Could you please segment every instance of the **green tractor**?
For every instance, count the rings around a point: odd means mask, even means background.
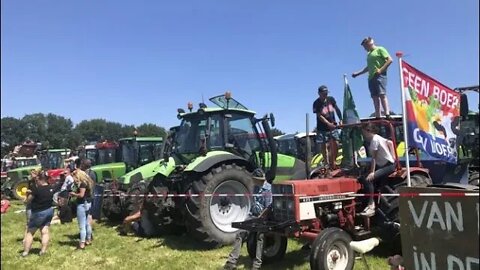
[[[97,155],[95,159],[99,165],[93,166],[90,168],[95,172],[98,183],[109,182],[114,179],[117,179],[121,176],[134,169],[144,165],[152,161],[160,158],[160,156],[163,139],[162,137],[139,137],[135,136],[133,137],[123,138],[119,140],[118,148],[114,143],[101,143],[97,144]],[[114,160],[111,158],[115,157]]]
[[[119,147],[118,143],[110,141],[104,141],[97,143],[91,143],[80,147],[79,152],[79,157],[90,160],[92,166],[114,163],[116,162],[117,152]]]
[[[134,137],[120,139],[118,148],[115,148],[117,162],[103,164],[90,167],[95,172],[98,183],[103,183],[104,189],[104,196],[102,204],[102,209],[104,216],[111,220],[120,220],[124,215],[123,207],[124,203],[124,199],[117,196],[120,192],[129,190],[130,186],[130,177],[122,177],[127,173],[161,158],[163,142],[163,137]],[[97,144],[98,156],[99,161],[106,158],[111,154],[112,148],[107,149]],[[137,176],[133,175],[134,180]]]
[[[49,184],[53,184],[60,179],[60,175],[63,171],[65,167],[65,160],[68,156],[70,152],[70,149],[46,149],[38,152],[37,156],[39,156],[40,164],[13,169],[7,172],[8,180],[2,186],[2,193],[9,195],[14,198],[20,200],[25,199],[28,186],[28,181],[30,177],[30,172],[34,169],[38,169],[42,168],[47,170]]]
[[[232,98],[229,92],[225,94],[211,98],[210,101],[218,106],[211,108],[202,103],[197,111],[192,112],[192,106],[189,102],[189,113],[179,108],[177,116],[182,122],[174,134],[172,144],[166,144],[163,159],[150,165],[155,174],[148,186],[148,196],[144,204],[145,214],[158,230],[185,229],[194,238],[209,246],[214,247],[231,243],[234,239],[237,229],[231,227],[231,222],[246,220],[253,202],[253,176],[263,175],[266,180],[279,182],[290,179],[300,171],[305,179],[305,162],[290,156],[277,154],[276,145],[271,132],[269,122],[274,125],[273,115],[263,117],[259,119],[255,117],[255,113]],[[139,181],[131,187],[145,186],[145,181]]]
[[[457,143],[459,146],[459,158],[468,163],[468,182],[469,184],[478,186],[480,181],[479,172],[480,166],[479,147],[480,149],[479,140],[479,111],[474,112],[469,110],[468,99],[465,93],[469,91],[479,93],[479,86],[461,87],[453,89],[461,94],[461,114],[459,134],[457,134]],[[477,105],[478,107],[480,109],[480,105]]]

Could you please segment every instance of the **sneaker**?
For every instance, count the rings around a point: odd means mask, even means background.
[[[370,217],[374,215],[375,213],[375,207],[373,206],[367,206],[360,214],[360,215]]]

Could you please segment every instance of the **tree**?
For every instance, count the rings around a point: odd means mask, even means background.
[[[138,135],[139,136],[152,136],[163,137],[166,135],[166,131],[165,129],[154,124],[149,123],[145,123],[137,127]]]
[[[393,115],[397,115],[395,112],[391,111],[390,110],[390,115],[393,116]],[[374,112],[372,113],[371,113],[369,117],[375,117],[375,112]],[[383,114],[383,111],[380,112]]]
[[[3,157],[11,151],[12,151],[15,146],[21,143],[24,137],[25,137],[24,130],[21,120],[11,117],[3,117],[1,120],[1,143],[2,141],[1,150],[1,156]]]
[[[280,130],[276,128],[272,128],[271,130],[274,137],[277,136],[286,134]]]

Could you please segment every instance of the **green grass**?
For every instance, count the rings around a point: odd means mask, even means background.
[[[1,215],[1,269],[70,269],[186,269],[190,270],[199,269],[221,269],[231,249],[229,246],[218,249],[210,250],[203,249],[193,240],[187,236],[167,236],[160,238],[147,239],[130,236],[119,236],[113,226],[102,223],[93,225],[95,238],[93,244],[82,251],[75,250],[78,240],[78,228],[76,222],[61,225],[57,224],[51,226],[51,239],[47,255],[40,257],[38,253],[40,249],[39,232],[37,232],[31,253],[27,258],[21,258],[23,233],[25,226],[25,213],[13,213],[17,210],[23,209],[23,204],[14,201],[12,206],[7,213]],[[308,251],[301,251],[302,244],[294,240],[290,240],[288,244],[288,250],[284,260],[262,267],[262,269],[310,269],[308,261]],[[388,269],[385,256],[367,256],[368,262],[372,269]],[[238,269],[250,269],[251,261],[244,246]],[[366,269],[361,261],[357,260],[355,264],[355,270]]]

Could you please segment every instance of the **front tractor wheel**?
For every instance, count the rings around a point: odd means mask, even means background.
[[[201,178],[193,183],[190,192],[193,194],[200,194],[203,196],[192,197],[186,204],[188,214],[187,215],[186,225],[188,230],[192,236],[210,246],[218,246],[230,244],[234,241],[237,229],[231,226],[232,222],[240,222],[245,220],[248,216],[252,203],[252,198],[248,196],[253,191],[253,183],[250,173],[244,169],[234,164],[215,168]]]
[[[24,200],[27,196],[28,184],[28,180],[24,179],[21,179],[14,183],[12,187],[12,194],[15,199],[20,200]]]
[[[321,231],[313,243],[310,255],[310,266],[312,270],[322,270],[326,269],[333,270],[349,270],[353,269],[354,261],[355,260],[354,253],[350,245],[351,239],[350,235],[340,228],[335,228],[331,227]]]
[[[263,246],[262,261],[267,264],[273,262],[277,262],[283,259],[285,255],[288,241],[286,237],[282,235],[271,233],[267,233],[264,237]],[[257,240],[257,233],[250,233],[247,242],[247,250],[250,257],[252,259],[256,258]]]

